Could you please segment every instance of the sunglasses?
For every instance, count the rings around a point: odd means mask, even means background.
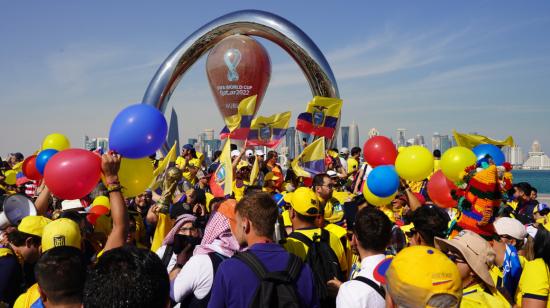
[[[446,253],[447,257],[454,263],[466,263],[464,259],[462,257],[452,253]]]

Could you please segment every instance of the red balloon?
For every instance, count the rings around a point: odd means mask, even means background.
[[[69,200],[82,198],[91,192],[99,182],[101,173],[101,159],[98,155],[86,150],[80,149],[68,149],[58,153],[49,160],[44,172],[44,179],[47,186],[55,196],[59,198]]]
[[[91,208],[87,216],[87,220],[93,225],[95,225],[98,218],[102,215],[109,213],[109,209],[107,207],[99,205],[96,205]]]
[[[367,163],[374,168],[381,165],[394,165],[398,154],[396,147],[390,139],[384,136],[374,136],[365,142],[363,149],[364,153],[364,158]]]
[[[22,171],[25,176],[26,177],[31,180],[40,181],[42,178],[42,176],[36,167],[36,161],[37,155],[31,155],[25,159],[22,165]]]
[[[224,39],[220,42],[212,49],[207,58],[206,65],[207,74],[210,86],[217,103],[218,109],[224,118],[237,114],[237,108],[241,100],[250,96],[257,95],[255,112],[259,109],[270,79],[271,71],[271,65],[269,57],[264,47],[257,41],[249,36],[241,35],[233,35]]]
[[[456,190],[458,189],[454,183],[446,178],[442,171],[438,169],[431,177],[427,185],[427,189],[429,197],[434,203],[440,207],[445,208],[451,208],[457,206],[457,200],[454,200],[451,195],[451,190]]]

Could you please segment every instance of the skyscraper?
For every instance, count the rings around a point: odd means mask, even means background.
[[[414,139],[414,145],[419,145],[425,147],[424,136],[423,136],[419,134],[417,134]]]
[[[298,130],[295,130],[294,135],[294,151],[295,155],[297,155],[302,152],[302,141],[300,133]]]
[[[349,144],[348,148],[359,147],[359,130],[358,126],[355,122],[353,120],[350,126],[349,139]]]
[[[504,154],[506,163],[511,161],[511,147],[507,146],[503,146],[501,149],[501,150]]]
[[[432,137],[432,151],[437,150],[441,150],[441,137],[439,133],[435,131]]]
[[[399,128],[398,127],[396,136],[397,140],[397,147],[406,146],[406,139],[405,134],[407,130],[402,128]]]
[[[348,147],[349,149],[349,131],[350,127],[348,126],[342,126],[340,129],[342,141],[342,147]]]
[[[204,132],[206,136],[205,140],[214,140],[214,129],[210,128],[208,128],[204,130]]]
[[[109,139],[107,138],[102,137],[90,138],[89,136],[85,136],[84,141],[84,148],[87,150],[95,150],[100,149],[105,153],[109,151]]]
[[[289,127],[286,132],[285,139],[287,149],[289,157],[292,158],[294,158],[296,154],[295,151],[295,127]]]
[[[520,166],[522,165],[524,160],[523,157],[523,152],[520,146],[514,146],[511,148],[510,163],[514,166]]]
[[[442,154],[451,147],[451,141],[448,135],[441,135],[440,138],[440,150]]]

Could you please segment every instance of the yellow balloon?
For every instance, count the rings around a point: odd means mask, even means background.
[[[363,194],[368,203],[379,207],[387,205],[391,203],[391,202],[395,197],[397,193],[397,192],[392,195],[388,197],[379,197],[373,194],[368,188],[367,183],[368,179],[366,180],[364,184],[363,189]]]
[[[66,149],[70,148],[70,143],[67,137],[61,134],[57,133],[53,133],[45,137],[42,144],[42,150],[50,149],[54,149],[58,151],[62,151]]]
[[[152,182],[153,176],[153,166],[149,157],[144,157],[146,158],[134,159],[122,158],[119,173],[119,179],[120,183],[123,188],[122,193],[127,199],[138,195],[144,192]]]
[[[5,179],[4,182],[9,185],[13,185],[16,184],[16,176],[17,172],[14,170],[8,170],[4,172]]]
[[[442,155],[440,165],[442,171],[447,178],[455,182],[462,180],[461,173],[463,176],[465,168],[476,164],[476,156],[473,151],[467,148],[458,146],[449,149]]]
[[[411,181],[421,181],[425,179],[433,172],[434,166],[434,159],[432,153],[424,147],[416,145],[407,147],[398,153],[395,163],[395,167],[396,171],[401,178]]]

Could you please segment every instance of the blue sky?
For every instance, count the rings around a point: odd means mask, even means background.
[[[428,142],[433,132],[474,131],[496,138],[512,135],[525,150],[534,139],[539,139],[545,151],[550,151],[550,3],[545,1],[514,2],[510,1],[400,1],[380,3],[361,3],[294,1],[7,1],[0,3],[0,104],[2,111],[1,157],[14,150],[28,154],[38,148],[43,137],[53,131],[68,135],[75,147],[83,147],[83,136],[106,136],[114,116],[127,105],[139,102],[156,70],[172,50],[193,31],[213,19],[231,11],[250,8],[269,11],[282,16],[294,23],[307,33],[326,56],[335,74],[344,103],[342,121],[347,125],[353,120],[359,124],[362,143],[370,127],[375,127],[385,135],[395,137],[395,128],[408,128],[408,138],[422,133]],[[182,141],[209,127],[219,130],[222,124],[206,79],[204,58],[184,76],[171,101],[179,116]],[[272,64],[272,79],[260,111],[264,115],[291,110],[295,119],[311,96],[305,79],[291,58],[272,43],[262,40],[270,53]]]

